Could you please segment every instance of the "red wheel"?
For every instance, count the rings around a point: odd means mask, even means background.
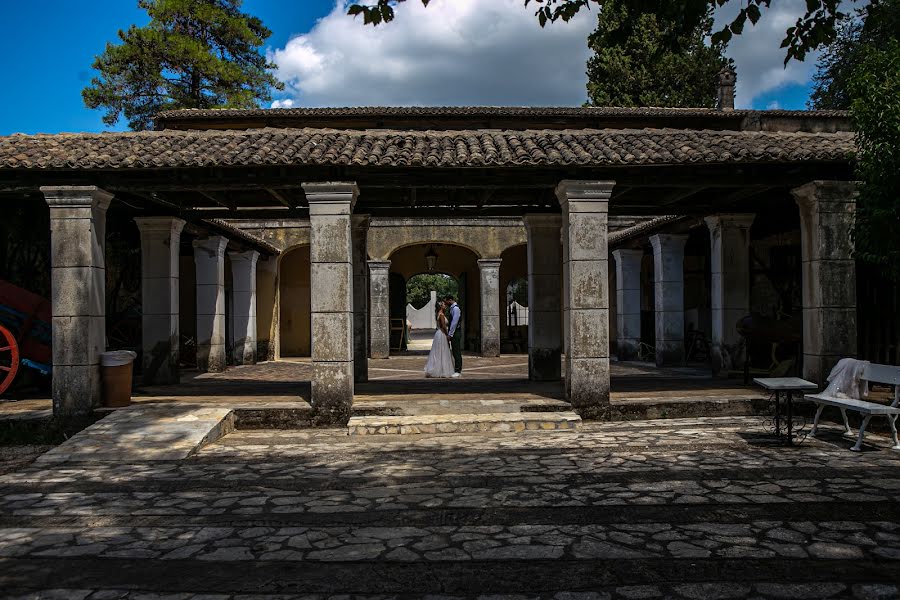
[[[0,325],[0,394],[3,394],[11,385],[17,373],[20,361],[18,345],[15,338],[8,329]]]

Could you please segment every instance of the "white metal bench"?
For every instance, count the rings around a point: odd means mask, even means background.
[[[869,383],[874,383],[893,386],[893,400],[890,405],[862,400],[830,396],[823,393],[805,395],[803,399],[814,402],[818,405],[812,429],[809,435],[814,437],[817,431],[820,416],[825,406],[833,406],[839,408],[842,414],[845,428],[845,434],[852,434],[848,421],[846,411],[851,410],[860,413],[863,418],[859,431],[856,444],[849,449],[856,451],[860,451],[866,427],[873,416],[880,415],[886,416],[890,427],[894,450],[900,450],[896,425],[897,418],[900,413],[900,367],[875,364],[869,364],[864,368],[861,378],[865,385],[864,390],[864,395],[868,395]]]

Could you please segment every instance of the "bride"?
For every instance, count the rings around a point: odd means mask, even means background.
[[[425,366],[425,371],[426,377],[441,378],[448,378],[453,376],[454,372],[454,368],[448,336],[448,330],[449,322],[445,314],[446,305],[443,301],[438,304],[438,311],[436,317],[438,326],[433,339],[432,347]]]

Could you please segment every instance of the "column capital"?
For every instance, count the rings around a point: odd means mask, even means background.
[[[315,182],[313,183],[303,183],[302,187],[309,205],[311,216],[334,215],[346,215],[352,212],[359,193],[359,189],[355,182]]]
[[[486,269],[495,268],[499,269],[502,259],[498,258],[488,258],[486,259],[478,259],[477,262],[479,269]]]
[[[233,251],[227,253],[233,265],[236,262],[248,262],[252,264],[256,263],[261,255],[257,250],[248,250],[240,252]]]
[[[683,249],[688,238],[688,234],[656,234],[649,237],[650,242],[655,252],[659,252],[664,249],[667,250],[683,250]]]
[[[210,257],[216,256],[220,258],[224,257],[224,252],[228,242],[227,238],[223,236],[209,236],[209,237],[193,240],[192,245],[196,251],[198,250],[207,252]]]
[[[522,219],[526,229],[553,228],[557,229],[561,228],[562,222],[562,216],[559,214],[543,213],[530,213],[524,215]]]
[[[40,190],[43,194],[47,203],[51,207],[64,207],[68,208],[89,207],[106,211],[114,195],[96,186],[40,186]]]
[[[388,270],[391,264],[391,261],[372,260],[368,260],[367,264],[370,271],[384,270]]]
[[[617,262],[630,258],[637,258],[641,259],[643,257],[644,253],[643,249],[637,249],[621,248],[612,251],[612,255],[613,255]]]
[[[755,213],[728,213],[726,214],[718,214],[705,217],[704,221],[711,232],[721,228],[728,228],[749,229],[754,221],[755,217]]]
[[[611,180],[563,180],[557,186],[555,192],[559,202],[564,209],[568,208],[570,212],[608,212],[607,205],[616,182]],[[573,202],[577,204],[571,206]]]
[[[858,195],[858,186],[856,182],[850,181],[815,180],[790,190],[800,208],[807,208],[820,201],[848,203],[855,203]]]
[[[174,217],[160,216],[162,217],[135,217],[134,220],[139,230],[142,234],[146,232],[154,232],[167,233],[173,235],[180,235],[186,222],[180,218]]]

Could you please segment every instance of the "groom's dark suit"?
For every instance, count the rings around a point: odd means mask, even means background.
[[[461,318],[461,309],[457,303],[454,301],[450,308],[451,320],[448,333],[450,341],[452,353],[454,361],[454,369],[456,373],[461,373],[463,365],[461,351],[463,342],[462,335],[458,330],[458,326]]]

